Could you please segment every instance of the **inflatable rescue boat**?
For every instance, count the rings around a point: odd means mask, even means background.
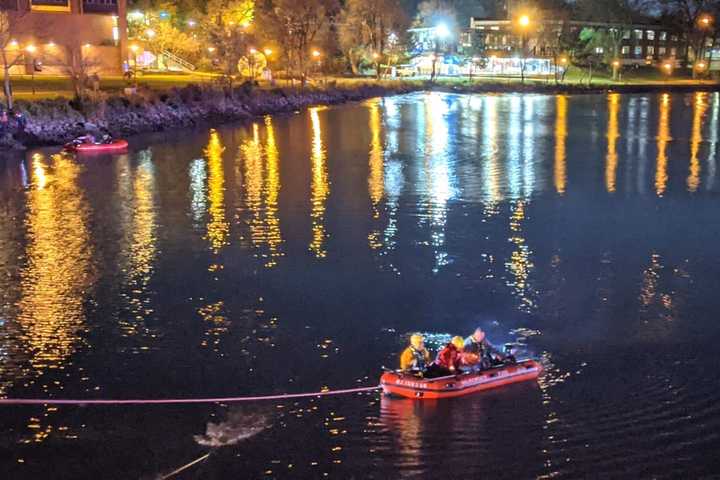
[[[542,370],[542,365],[534,360],[526,360],[515,363],[503,365],[477,372],[428,379],[400,372],[390,371],[383,374],[380,381],[384,394],[416,399],[439,399],[457,397],[520,382],[537,379]]]
[[[92,143],[72,143],[65,146],[66,150],[70,151],[88,153],[98,152],[96,153],[120,151],[127,149],[129,143],[125,140],[119,139],[120,140],[115,140],[110,143],[102,143],[98,144]]]

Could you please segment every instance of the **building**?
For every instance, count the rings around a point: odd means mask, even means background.
[[[71,65],[102,74],[121,74],[128,55],[126,8],[128,0],[0,0],[0,8],[12,11],[13,24],[11,31],[12,38],[6,47],[11,58],[22,58],[12,69],[10,73],[61,74],[67,74]],[[12,49],[19,53],[12,56]]]
[[[512,20],[492,20],[471,18],[470,29],[463,33],[462,47],[467,50],[471,49],[486,57],[505,57],[521,55],[524,44],[527,57],[548,58],[565,54],[558,39],[563,35],[577,38],[584,29],[601,30],[618,39],[614,47],[596,45],[594,53],[599,56],[618,59],[623,65],[637,65],[654,64],[672,59],[684,59],[686,55],[686,39],[681,35],[662,26],[654,24],[620,24],[567,20],[535,20],[524,34]],[[606,51],[615,47],[618,51]]]

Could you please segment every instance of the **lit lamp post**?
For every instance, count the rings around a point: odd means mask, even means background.
[[[270,63],[271,56],[273,52],[271,48],[265,48],[262,52],[265,60],[266,66],[267,69],[269,73],[268,77],[270,81],[270,83],[274,85],[274,79],[272,75],[272,71]]]
[[[432,57],[432,64],[431,81],[434,81],[437,75],[436,65],[439,55],[440,45],[440,41],[446,39],[450,36],[450,31],[446,24],[440,24],[435,27],[433,32],[434,40],[434,53]]]
[[[663,70],[666,75],[667,75],[666,80],[670,80],[669,79],[673,72],[673,65],[671,62],[667,62],[663,64]]]
[[[562,67],[564,72],[566,71],[568,63],[568,58],[564,56],[560,57],[559,62]],[[556,63],[555,70],[556,84],[560,79],[564,79],[564,73],[563,73],[562,77],[558,77],[558,70],[557,65]]]
[[[250,75],[252,80],[254,81],[255,79],[255,59],[258,52],[257,49],[251,47],[249,50],[248,65],[250,68]]]
[[[699,29],[703,32],[701,40],[701,44],[699,46],[696,60],[702,63],[705,59],[705,52],[707,37],[707,33],[711,30],[714,18],[708,14],[704,14],[699,16],[698,21],[698,25]],[[702,73],[697,68],[692,71],[694,76],[698,73]]]
[[[34,54],[38,48],[31,44],[26,46],[25,50],[29,55],[29,62],[31,70],[31,83],[32,93],[34,96],[36,92],[34,83],[35,75],[35,65]]]
[[[379,81],[380,77],[380,65],[379,61],[380,57],[380,53],[374,52],[372,54],[373,61],[375,65],[376,69],[376,77]]]
[[[613,60],[612,64],[613,70],[613,78],[616,82],[617,81],[619,76],[619,70],[621,65],[620,61],[616,59],[617,60]]]
[[[137,85],[137,53],[139,49],[138,45],[134,44],[130,45],[130,49],[133,55],[133,64],[132,73],[133,83],[136,89]]]
[[[518,24],[521,31],[521,48],[522,52],[521,71],[521,83],[524,84],[525,80],[525,74],[527,51],[527,33],[531,22],[529,15],[521,15],[518,20]]]
[[[312,57],[316,60],[317,64],[318,72],[320,74],[322,74],[321,64],[322,62],[321,58],[322,54],[319,50],[313,50],[311,53]]]

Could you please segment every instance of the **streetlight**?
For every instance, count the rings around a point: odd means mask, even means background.
[[[521,83],[524,84],[525,80],[525,71],[527,56],[527,32],[531,23],[531,18],[526,14],[519,16],[518,23],[521,30],[522,51],[521,74]]]
[[[431,81],[434,81],[437,75],[436,66],[440,51],[440,41],[448,38],[451,34],[450,30],[446,24],[440,23],[434,27],[432,34],[434,38],[434,54],[432,57],[432,64]]]
[[[37,48],[32,44],[28,44],[25,48],[26,52],[31,55],[30,56],[31,80],[32,92],[33,96],[36,93],[35,84],[34,85],[36,66],[35,60],[32,55],[36,52]]]
[[[667,62],[663,64],[663,69],[667,76],[666,81],[672,75],[673,69],[673,64],[669,62]]]
[[[137,54],[139,50],[139,46],[136,44],[131,44],[130,47],[129,47],[133,55],[133,64],[132,75],[134,87],[137,88],[137,67],[138,69],[137,60]]]
[[[149,28],[145,31],[146,36],[151,39],[156,35],[156,33],[153,29]]]
[[[703,14],[698,17],[698,25],[699,29],[703,32],[700,45],[697,54],[698,60],[703,61],[705,57],[706,40],[707,32],[711,29],[714,19],[711,15],[707,14]],[[696,70],[693,70],[693,76],[695,77]]]

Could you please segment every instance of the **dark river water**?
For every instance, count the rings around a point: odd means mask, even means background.
[[[394,367],[411,331],[427,332],[431,343],[484,326],[493,342],[518,341],[547,368],[540,380],[446,402],[383,399],[378,393],[237,405],[143,406],[0,406],[0,471],[9,479],[155,479],[209,452],[209,458],[172,478],[478,478],[688,478],[720,476],[720,154],[720,94],[586,96],[408,94],[407,95],[262,119],[250,124],[135,138],[127,155],[70,157],[46,150],[0,159],[0,396],[16,398],[153,398],[257,395],[376,385],[383,365]]]

